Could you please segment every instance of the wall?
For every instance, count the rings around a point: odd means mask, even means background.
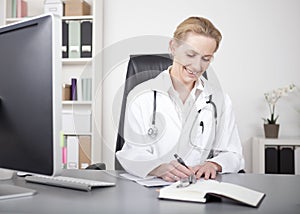
[[[103,155],[103,161],[107,163],[108,168],[112,168],[114,158],[113,154],[116,135],[118,108],[112,110],[113,105],[119,107],[118,103],[121,96],[117,93],[124,81],[128,54],[147,52],[168,52],[167,42],[177,25],[184,19],[192,15],[199,15],[209,18],[221,31],[223,35],[223,40],[213,63],[213,67],[218,76],[224,90],[229,93],[233,102],[238,127],[244,150],[247,171],[251,171],[251,150],[250,141],[252,136],[263,136],[263,124],[262,117],[268,116],[268,109],[263,94],[267,91],[293,83],[300,86],[300,62],[298,58],[300,54],[300,15],[299,11],[300,5],[299,0],[253,0],[249,1],[231,0],[224,1],[216,0],[205,1],[199,0],[179,1],[153,0],[149,1],[133,0],[104,0],[104,38],[105,72],[101,87],[103,91],[103,119],[102,123]],[[294,100],[284,98],[279,101],[276,111],[280,114],[279,120],[280,124],[280,137],[300,137],[300,113],[296,112]],[[154,39],[152,35],[157,35]]]

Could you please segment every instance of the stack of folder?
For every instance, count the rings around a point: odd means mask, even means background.
[[[270,174],[295,174],[295,169],[294,148],[295,147],[291,146],[286,145],[288,146],[266,146],[265,151],[265,173]]]
[[[81,78],[79,82],[78,83],[77,78],[71,78],[71,84],[63,84],[62,91],[62,100],[83,101],[91,101],[92,99],[92,78]]]
[[[27,10],[28,12],[27,5],[27,1],[23,0],[7,0],[7,17],[12,18],[19,18],[26,17],[27,15]]]
[[[62,39],[63,53],[62,51],[63,58],[91,58],[92,56],[92,20],[63,20],[62,25],[62,33],[63,31]]]
[[[62,164],[63,168],[70,169],[84,169],[91,164],[91,137],[89,136],[82,135],[78,136],[72,135],[67,135],[69,136],[64,136],[62,146]]]

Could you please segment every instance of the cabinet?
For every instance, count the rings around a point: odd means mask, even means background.
[[[92,163],[98,162],[102,162],[101,153],[101,142],[99,129],[95,128],[102,122],[94,120],[95,116],[101,113],[101,109],[97,109],[95,104],[96,102],[98,107],[101,103],[98,99],[97,103],[94,99],[96,92],[98,83],[101,78],[101,62],[97,59],[96,54],[101,52],[102,48],[103,8],[103,0],[84,0],[91,5],[91,15],[85,16],[66,16],[62,17],[62,21],[80,20],[90,20],[92,23],[92,57],[84,58],[63,58],[62,61],[63,68],[62,73],[62,84],[71,84],[71,78],[76,78],[80,84],[81,78],[91,78],[91,100],[86,101],[82,99],[81,92],[81,84],[78,85],[78,99],[75,101],[62,101],[62,108],[64,112],[69,111],[79,111],[90,112],[89,121],[90,129],[77,132],[76,130],[69,132],[63,134],[67,136],[90,136],[91,142],[91,159]],[[11,18],[10,5],[11,0],[0,0],[0,25],[12,23],[27,18]],[[27,11],[28,17],[39,15],[44,12],[44,0],[26,0],[27,4]]]
[[[260,173],[281,174],[300,174],[300,139],[280,139],[252,138],[252,169],[253,173]]]

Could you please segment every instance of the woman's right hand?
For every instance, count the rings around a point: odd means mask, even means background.
[[[164,180],[170,182],[174,182],[179,180],[182,178],[186,178],[192,174],[194,174],[195,173],[191,170],[193,169],[188,169],[179,163],[175,160],[173,160],[169,163],[165,163],[160,165],[150,172],[149,175],[150,175],[162,178]]]

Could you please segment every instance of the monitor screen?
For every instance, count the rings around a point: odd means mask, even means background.
[[[61,59],[60,36],[59,18],[49,14],[36,17],[23,21],[5,26],[0,28],[0,168],[4,168],[9,169],[36,174],[51,175],[59,174],[61,167],[60,133],[61,127]]]

